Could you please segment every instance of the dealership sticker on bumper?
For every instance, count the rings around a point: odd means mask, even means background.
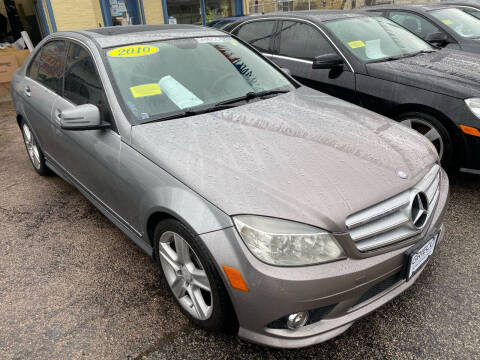
[[[438,233],[425,242],[423,242],[415,247],[411,249],[407,253],[408,257],[407,258],[407,280],[409,280],[427,261],[433,253],[435,248],[439,233]]]

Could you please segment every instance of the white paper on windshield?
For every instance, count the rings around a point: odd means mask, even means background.
[[[162,91],[167,95],[170,100],[174,103],[181,109],[183,109],[203,104],[203,101],[199,98],[170,75],[162,77],[158,83]]]
[[[386,55],[381,51],[380,40],[381,39],[375,39],[377,40],[373,40],[365,41],[366,45],[365,52],[366,50],[366,56],[370,59],[377,59],[386,57]]]

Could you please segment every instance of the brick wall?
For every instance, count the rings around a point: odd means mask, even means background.
[[[52,7],[57,28],[58,31],[92,28],[98,27],[100,23],[103,27],[103,20],[99,0],[50,0]]]
[[[164,22],[163,13],[162,0],[143,0],[143,6],[145,14],[147,24],[163,24]]]

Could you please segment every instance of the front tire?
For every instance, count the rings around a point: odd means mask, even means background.
[[[25,146],[29,157],[31,162],[34,169],[39,175],[44,176],[50,175],[51,173],[50,169],[46,166],[45,162],[45,158],[43,153],[30,127],[26,122],[22,120],[20,124]]]
[[[212,258],[205,246],[199,241],[194,233],[180,222],[172,219],[168,219],[159,223],[155,229],[154,238],[154,251],[155,257],[165,280],[169,286],[171,293],[176,300],[183,313],[196,325],[206,330],[215,331],[233,331],[236,327],[236,320],[228,294],[216,269]]]
[[[443,167],[449,170],[453,170],[458,167],[454,144],[452,137],[441,121],[429,114],[418,112],[410,112],[400,115],[397,119],[401,124],[414,130],[425,136],[436,148]]]

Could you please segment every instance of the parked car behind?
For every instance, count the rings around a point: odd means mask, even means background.
[[[442,4],[446,5],[450,5],[459,9],[463,11],[468,14],[472,15],[478,19],[480,19],[480,0],[457,0],[459,1],[452,0],[448,0],[446,1],[442,1]]]
[[[223,29],[224,28],[228,25],[234,22],[239,20],[245,16],[234,16],[232,17],[227,17],[216,19],[206,24],[206,26],[215,28],[219,29]]]
[[[473,15],[478,12],[476,8],[444,3],[439,3],[416,4],[394,5],[382,5],[364,8],[366,11],[379,13],[385,16],[391,20],[401,25],[426,41],[436,46],[476,53],[480,53],[480,20]]]
[[[367,108],[397,120],[423,134],[433,143],[442,159],[443,166],[449,169],[480,169],[480,63],[478,56],[463,52],[437,49],[395,23],[381,16],[357,11],[307,11],[257,16],[234,23],[226,29],[253,46],[281,67],[288,68],[296,79],[308,86]]]
[[[438,163],[437,152],[425,138],[391,120],[299,84],[248,46],[218,30],[187,25],[133,26],[56,33],[46,38],[12,78],[12,95],[27,151],[35,170],[42,176],[52,170],[78,188],[93,204],[159,264],[159,268],[180,308],[191,321],[208,330],[234,329],[244,340],[277,347],[301,347],[324,341],[345,331],[354,321],[377,308],[413,285],[444,235],[443,219],[448,193],[448,178]]]

